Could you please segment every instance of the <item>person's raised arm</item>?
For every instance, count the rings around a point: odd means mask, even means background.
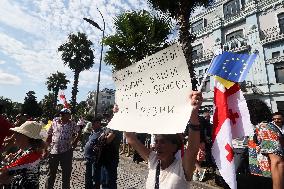
[[[183,158],[182,161],[183,167],[185,174],[185,176],[188,181],[191,180],[195,167],[196,157],[199,149],[200,139],[200,124],[198,116],[198,111],[202,103],[203,98],[201,92],[194,91],[189,95],[191,105],[193,109],[190,118],[189,124],[188,141],[188,145]]]
[[[146,147],[145,145],[140,142],[136,136],[136,134],[131,132],[125,132],[124,134],[127,140],[128,144],[130,144],[139,154],[145,161],[148,161],[149,155],[151,151],[151,150]]]
[[[124,134],[127,140],[128,144],[130,144],[139,154],[145,161],[148,161],[149,155],[151,151],[151,150],[146,147],[145,145],[140,142],[136,136],[136,134],[132,132],[124,132]],[[117,104],[115,104],[113,108],[113,112],[116,113],[119,111]]]

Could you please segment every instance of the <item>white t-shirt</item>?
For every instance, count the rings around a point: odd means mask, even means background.
[[[184,172],[182,165],[182,159],[175,159],[173,163],[168,167],[164,170],[160,169],[159,184],[159,188],[162,189],[189,189],[189,181],[186,180]],[[149,160],[148,166],[149,170],[148,177],[146,183],[146,189],[154,189],[155,187],[155,181],[156,167],[158,163],[158,161],[156,153],[152,151],[149,156]]]

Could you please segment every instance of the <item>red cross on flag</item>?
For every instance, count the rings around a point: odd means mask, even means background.
[[[236,83],[231,87],[229,89],[225,88],[223,84],[217,80],[215,80],[214,95],[214,104],[215,106],[213,118],[213,138],[212,154],[215,160],[217,166],[221,175],[231,189],[237,189],[236,176],[234,161],[233,148],[232,143],[232,139],[245,136],[250,136],[253,132],[253,127],[251,126],[250,117],[246,102],[238,84]]]

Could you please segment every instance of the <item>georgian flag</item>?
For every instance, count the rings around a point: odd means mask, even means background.
[[[38,152],[32,152],[23,155],[16,160],[2,168],[1,167],[0,171],[3,170],[9,169],[7,170],[11,171],[15,171],[26,168],[27,169],[31,169],[39,164],[40,160],[41,160],[42,154]]]
[[[69,108],[69,105],[67,101],[64,93],[62,91],[60,95],[61,96],[59,96],[62,101],[64,105],[64,108]]]
[[[225,88],[223,84],[216,79],[215,81],[214,94],[214,104],[215,106],[213,118],[213,138],[212,154],[215,160],[217,166],[221,175],[231,189],[237,189],[236,174],[234,162],[234,156],[233,152],[232,139],[239,137],[248,136],[253,133],[253,129],[251,125],[249,113],[245,99],[237,83],[228,89]]]

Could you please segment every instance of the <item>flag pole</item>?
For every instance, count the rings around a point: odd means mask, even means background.
[[[216,56],[216,54],[212,59],[209,65],[209,68],[208,67],[207,71],[204,75],[202,80],[199,86],[198,87],[198,92],[201,92],[202,89],[206,80],[206,79],[208,76],[209,75],[208,72],[209,69],[210,68],[213,61]]]
[[[209,70],[213,61],[215,57],[223,53],[222,47],[221,49],[219,49],[216,51],[215,52],[213,58],[212,58],[206,73],[205,73],[201,82],[198,88],[198,92],[202,92],[201,91],[203,87],[207,77],[208,77],[209,73],[208,75],[208,70]]]

